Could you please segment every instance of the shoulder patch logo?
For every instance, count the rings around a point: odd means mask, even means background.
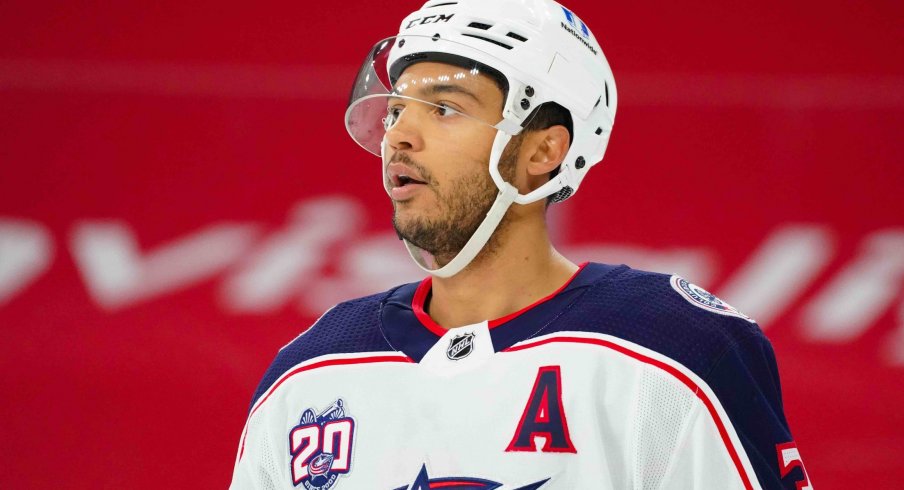
[[[450,342],[448,349],[447,347],[446,355],[448,359],[455,361],[463,359],[472,353],[474,349],[474,333],[469,332],[459,336],[455,336]]]
[[[690,303],[695,306],[711,312],[727,316],[739,317],[752,323],[754,320],[699,286],[691,283],[677,275],[673,275],[670,280],[672,288]]]
[[[352,447],[355,424],[353,419],[346,416],[343,399],[339,399],[319,414],[313,408],[309,408],[302,413],[299,424],[289,432],[289,449],[292,456],[290,466],[293,483],[296,487],[302,485],[307,490],[327,490],[335,486],[339,477],[351,470]]]

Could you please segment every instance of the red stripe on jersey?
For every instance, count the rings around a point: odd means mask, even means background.
[[[441,337],[448,331],[435,322],[425,311],[425,305],[426,299],[432,288],[432,276],[428,276],[419,285],[412,300],[412,309],[416,316],[423,326],[436,335]],[[589,262],[580,263],[578,270],[560,287],[552,293],[521,309],[508,315],[492,320],[488,320],[488,327],[491,329],[503,324],[552,299],[568,287]]]
[[[732,443],[727,431],[713,404],[702,389],[691,379],[683,373],[671,365],[636,352],[613,342],[600,339],[577,337],[553,337],[511,347],[501,352],[514,352],[553,343],[579,343],[595,345],[611,349],[645,363],[655,366],[672,375],[689,388],[705,405],[716,425],[720,435],[737,470],[747,490],[754,490],[749,478],[744,469],[737,451]]]
[[[267,400],[280,385],[293,376],[300,373],[326,367],[344,365],[364,364],[388,362],[415,363],[410,357],[385,355],[379,356],[326,360],[317,362],[296,368],[288,372],[273,385],[249,414],[247,423],[241,439],[241,444],[239,458],[241,460],[244,450],[245,440],[247,435],[247,431],[251,418],[255,413]]]
[[[433,482],[429,482],[429,488],[431,489],[435,488],[456,487],[461,487],[465,486],[476,487],[475,483],[472,481],[459,481],[449,480],[451,481]]]
[[[432,276],[428,276],[420,283],[412,300],[412,309],[416,317],[424,327],[437,336],[441,337],[447,332],[444,328],[432,320],[432,319],[426,312],[424,308],[427,296],[430,293],[432,285]]]

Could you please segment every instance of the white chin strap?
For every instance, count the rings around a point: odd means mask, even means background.
[[[559,182],[550,181],[527,195],[521,195],[516,188],[502,178],[498,170],[498,164],[504,151],[512,136],[501,129],[497,129],[497,134],[494,141],[490,156],[489,165],[490,173],[499,191],[494,203],[477,229],[464,246],[445,266],[431,269],[428,260],[435,260],[430,253],[402,239],[412,259],[422,270],[436,277],[447,278],[457,274],[470,264],[488,242],[502,220],[512,203],[527,204],[541,199],[559,190],[552,187]],[[383,163],[383,181],[388,193],[391,188],[385,178],[387,162],[385,157],[386,143],[385,138],[382,145]]]
[[[434,276],[441,278],[451,277],[467,267],[480,252],[489,240],[518,194],[516,188],[506,182],[506,188],[498,194],[491,208],[482,222],[468,241],[455,257],[445,265],[437,269],[430,269],[426,259],[431,256],[427,252],[403,239],[408,252],[420,268]]]

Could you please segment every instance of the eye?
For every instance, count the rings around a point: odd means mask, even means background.
[[[395,105],[387,107],[387,115],[383,119],[384,129],[388,131],[398,120],[401,114],[404,109],[404,107],[400,105]]]
[[[461,113],[457,110],[444,103],[436,104],[436,108],[435,110],[437,114],[441,117],[450,117]]]

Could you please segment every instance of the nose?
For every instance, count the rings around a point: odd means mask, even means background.
[[[387,130],[386,135],[387,141],[390,147],[394,151],[418,151],[423,149],[423,140],[419,126],[416,122],[416,111],[411,108],[406,108],[398,117],[394,124]]]

